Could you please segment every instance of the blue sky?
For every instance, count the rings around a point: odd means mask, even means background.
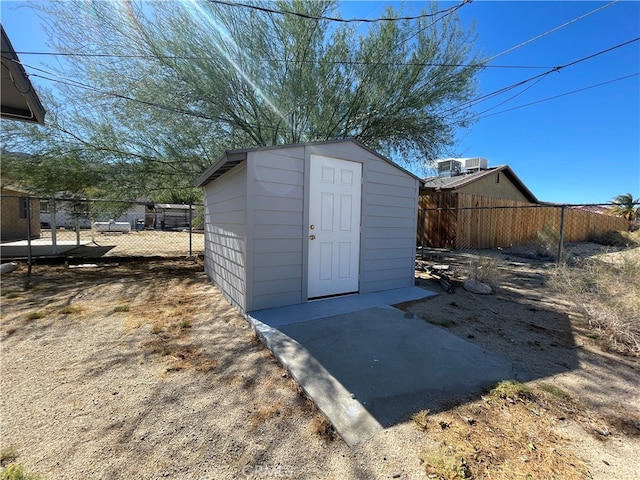
[[[614,196],[628,192],[640,197],[640,46],[640,40],[548,75],[536,83],[532,82],[474,107],[474,112],[482,113],[470,130],[460,132],[452,155],[488,158],[490,167],[507,163],[540,200],[565,203],[597,203],[610,201]],[[479,75],[479,95],[485,95],[547,71],[556,66],[564,65],[640,37],[640,1],[618,1],[597,12],[492,60],[488,65],[539,67],[546,68],[489,68]],[[476,1],[459,9],[459,15],[464,26],[475,24],[477,39],[475,47],[487,57],[491,57],[610,3],[606,2]],[[49,51],[39,26],[40,20],[21,2],[2,0],[1,5],[1,20],[17,52]],[[353,2],[343,3],[343,18],[381,16],[387,5],[400,6],[397,2]],[[24,63],[36,66],[56,62],[51,57],[43,58],[31,55],[19,55]],[[575,93],[502,113],[501,111],[584,88],[588,89]],[[416,15],[426,2],[407,2],[407,9]],[[533,84],[530,88],[513,99],[508,98]],[[452,6],[454,2],[441,2],[441,8]],[[36,88],[41,79],[33,78]],[[609,81],[606,85],[588,88]]]

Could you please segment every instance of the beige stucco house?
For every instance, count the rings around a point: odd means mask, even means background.
[[[2,187],[1,192],[2,197],[0,202],[1,212],[0,236],[2,242],[24,240],[28,238],[28,231],[31,238],[40,238],[40,224],[39,199],[32,197],[27,193],[19,189]],[[28,228],[28,218],[30,218],[30,231]]]
[[[453,175],[431,177],[424,180],[424,185],[420,190],[421,195],[429,195],[451,193],[461,193],[528,203],[539,203],[535,196],[518,177],[508,165],[500,166],[472,171],[467,173],[463,172]]]

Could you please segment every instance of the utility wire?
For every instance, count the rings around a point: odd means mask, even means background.
[[[31,74],[31,76],[73,87],[77,87],[93,91],[100,94],[130,101],[148,106],[150,106],[169,111],[207,120],[218,121],[215,118],[201,114],[157,103],[134,98],[114,92],[102,90],[102,89],[73,80],[58,78],[46,77],[48,76],[37,74]]]
[[[368,23],[387,22],[408,21],[426,18],[430,18],[442,14],[448,14],[458,9],[467,4],[471,4],[472,0],[464,0],[459,4],[449,8],[433,13],[423,14],[415,16],[395,17],[384,17],[371,19],[361,18],[343,19],[338,17],[318,16],[298,12],[272,9],[255,5],[241,3],[237,3],[220,0],[208,0],[209,3],[234,7],[240,7],[260,11],[266,13],[285,15],[290,15],[312,20],[321,21],[321,20],[344,23]]]
[[[458,64],[411,62],[375,62],[339,60],[324,61],[312,60],[299,60],[274,59],[270,60],[261,60],[262,63],[285,63],[289,64],[296,63],[326,65],[357,65],[368,66],[372,65],[395,66],[418,66],[441,67],[450,67],[455,68],[476,66],[476,64]],[[112,58],[135,59],[147,59],[151,60],[156,59],[181,60],[210,60],[214,58],[209,56],[170,56],[136,55],[100,54],[66,53],[48,52],[30,52],[24,51],[15,53],[20,56],[27,55],[56,56],[65,57],[92,58]],[[516,69],[548,69],[553,67],[547,66],[517,65],[484,65],[483,68]]]
[[[495,59],[541,38],[565,27],[582,19],[606,8],[620,1],[621,0],[614,0],[609,3],[587,13],[573,19],[561,25],[536,36],[519,44],[512,47],[485,60],[483,61],[487,63]]]
[[[530,106],[551,100],[566,96],[584,91],[620,81],[640,75],[640,72],[628,75],[589,86],[574,90],[535,101],[493,113],[479,117],[479,119],[482,119]],[[480,115],[485,112],[482,112]]]
[[[475,114],[471,116],[468,120],[470,121],[475,119],[479,117],[484,118],[480,116],[510,101],[526,92],[528,90],[532,88],[547,77],[542,76],[522,90],[499,103],[481,112]]]
[[[113,92],[104,91],[96,87],[62,77],[57,74],[39,68],[24,64],[14,59],[9,59],[15,62],[59,78],[52,78],[37,74],[30,74],[32,76],[67,85],[88,89],[104,95],[110,96],[166,110],[173,112],[213,121],[219,120],[212,117],[197,113],[131,97]],[[453,111],[454,113],[464,108],[470,108],[482,102],[532,81],[540,79],[554,72],[560,72],[560,70],[591,59],[640,40],[640,36],[630,40],[563,65],[552,68],[547,71],[511,85],[448,109],[441,113],[443,115]]]
[[[495,91],[481,96],[445,110],[442,114],[446,114],[453,111],[454,113],[464,108],[470,108],[478,104],[496,96],[555,72],[560,72],[561,70],[604,54],[630,44],[639,41],[640,37],[635,38],[617,45],[568,63],[564,65],[557,66],[547,71]]]

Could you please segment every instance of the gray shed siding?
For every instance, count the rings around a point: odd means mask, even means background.
[[[221,290],[229,301],[243,313],[263,309],[307,302],[309,254],[309,197],[311,156],[316,155],[362,163],[362,191],[359,278],[359,293],[366,293],[414,285],[415,239],[419,180],[355,142],[338,141],[334,143],[307,144],[235,151],[226,158],[232,168],[206,184],[207,171],[202,176],[205,189],[205,267],[207,274]]]
[[[246,206],[247,202],[246,177],[246,164],[241,164],[205,187],[205,270],[208,276],[219,288],[231,304],[243,311],[246,303]]]
[[[303,147],[293,147],[267,151],[250,152],[247,159],[248,169],[248,189],[250,193],[248,207],[249,226],[252,230],[248,236],[247,282],[248,286],[247,311],[255,310],[290,304],[298,304],[303,302],[303,269],[304,176],[305,166]]]

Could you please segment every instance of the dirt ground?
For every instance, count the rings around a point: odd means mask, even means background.
[[[32,279],[26,280],[24,267],[2,277],[2,319],[0,327],[0,421],[2,450],[12,446],[17,453],[16,461],[49,480],[86,478],[113,479],[185,479],[280,478],[325,479],[430,478],[422,460],[424,452],[437,447],[436,435],[423,430],[410,420],[390,427],[359,447],[350,449],[339,438],[267,350],[258,343],[248,325],[205,278],[201,264],[178,259],[70,269],[64,266],[34,266]],[[476,296],[460,288],[448,295],[428,274],[419,274],[418,283],[442,294],[401,307],[466,339],[504,356],[526,368],[533,384],[552,383],[570,394],[582,407],[553,424],[559,450],[570,451],[587,464],[589,479],[632,479],[640,469],[640,359],[605,352],[591,336],[586,321],[561,299],[555,298],[547,285],[547,265],[508,259],[496,294]]]

